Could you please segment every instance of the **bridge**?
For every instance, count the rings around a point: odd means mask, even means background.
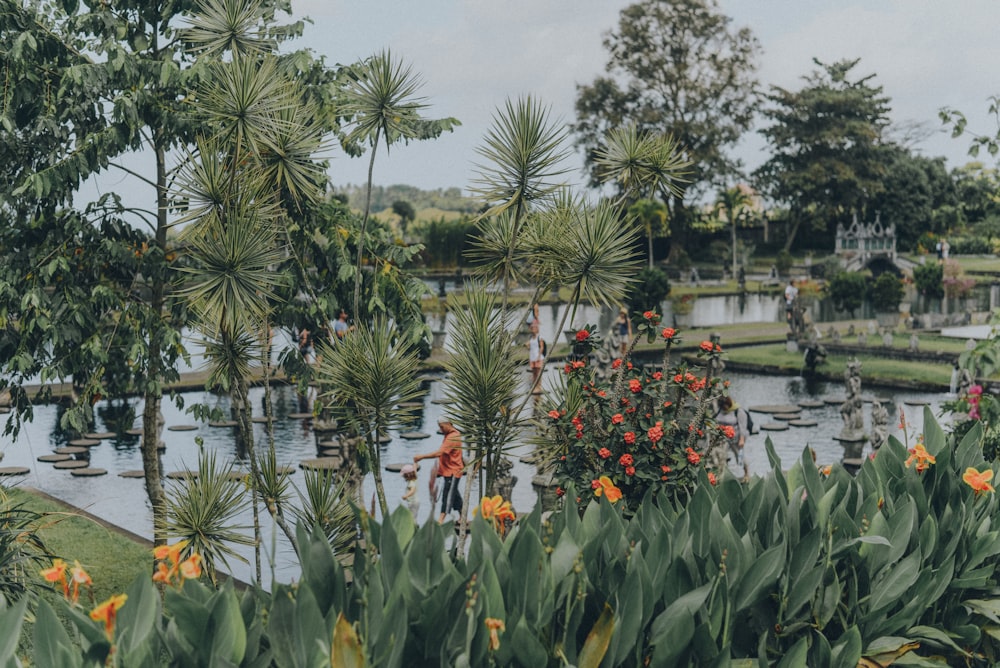
[[[868,268],[876,275],[886,271],[892,271],[897,274],[911,273],[914,264],[897,254],[895,224],[883,225],[880,220],[880,214],[876,214],[875,222],[861,224],[854,213],[851,226],[845,229],[843,224],[838,224],[836,232],[836,253],[844,269],[848,271],[860,271]]]

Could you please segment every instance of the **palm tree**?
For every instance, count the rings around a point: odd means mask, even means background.
[[[639,199],[632,204],[628,210],[635,220],[644,227],[647,240],[647,248],[648,268],[654,268],[653,237],[655,230],[661,230],[666,227],[666,222],[668,218],[668,210],[665,204],[659,200],[647,199]]]
[[[725,190],[720,193],[716,202],[716,212],[730,223],[731,232],[732,264],[731,268],[733,277],[737,276],[737,237],[736,230],[738,222],[743,219],[752,203],[752,193],[746,186],[739,185]]]
[[[359,318],[361,275],[367,228],[370,212],[373,171],[375,159],[380,143],[385,143],[387,155],[391,146],[399,141],[436,138],[460,123],[455,119],[428,120],[421,118],[420,113],[426,106],[422,98],[415,96],[421,85],[420,79],[412,73],[411,67],[393,58],[387,49],[371,57],[355,69],[350,83],[344,92],[345,102],[340,112],[353,120],[354,126],[343,142],[345,150],[352,154],[361,154],[361,144],[367,144],[370,151],[365,203],[358,246],[353,302],[353,316]]]
[[[374,477],[377,495],[383,517],[387,517],[389,511],[382,482],[379,437],[388,429],[400,426],[412,419],[412,413],[399,405],[416,400],[424,393],[416,376],[420,358],[411,344],[399,336],[393,323],[382,317],[376,317],[372,326],[360,322],[355,330],[333,345],[320,344],[321,360],[317,366],[317,377],[330,389],[326,396],[333,402],[337,419],[352,426],[363,438],[362,451],[368,470]]]

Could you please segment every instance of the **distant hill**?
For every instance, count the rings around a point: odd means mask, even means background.
[[[388,186],[373,186],[371,211],[391,210],[393,203],[400,201],[408,202],[419,214],[419,218],[428,218],[427,210],[435,211],[435,217],[443,216],[449,218],[447,212],[470,214],[476,213],[481,205],[480,201],[464,196],[458,187],[426,191],[412,186],[399,184]],[[346,195],[350,206],[355,209],[364,210],[365,186],[349,185],[339,188],[339,191]]]

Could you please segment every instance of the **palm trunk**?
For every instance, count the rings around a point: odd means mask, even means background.
[[[359,309],[360,299],[361,275],[367,226],[370,215],[371,195],[372,188],[373,170],[380,132],[377,130],[372,144],[372,151],[369,163],[365,206],[358,246],[358,255],[356,265],[356,270],[353,299],[353,316],[357,319],[360,315]]]

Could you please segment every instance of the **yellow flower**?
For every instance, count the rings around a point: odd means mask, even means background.
[[[967,483],[975,492],[978,495],[983,492],[993,492],[994,488],[989,482],[993,476],[993,469],[988,469],[982,472],[972,467],[968,467],[963,475],[963,481]]]
[[[105,626],[105,630],[106,634],[109,639],[113,638],[115,619],[118,611],[125,603],[127,599],[127,594],[113,595],[108,599],[93,609],[89,614],[94,621],[103,622]]]
[[[489,631],[489,650],[494,651],[498,650],[500,645],[499,633],[505,632],[505,624],[503,620],[496,618],[489,617],[484,621]]]

